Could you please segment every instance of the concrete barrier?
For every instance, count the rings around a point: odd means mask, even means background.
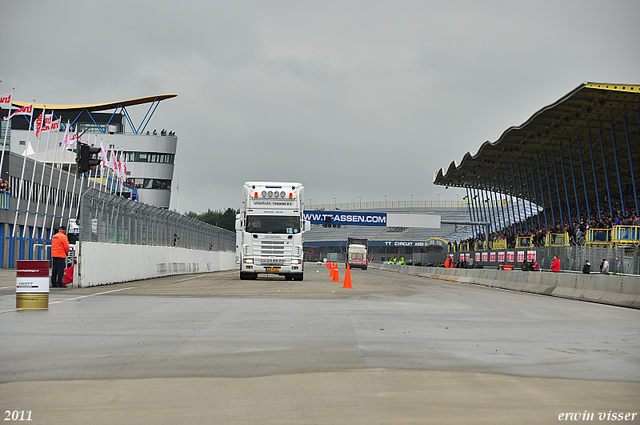
[[[78,254],[78,263],[74,286],[87,287],[132,281],[172,275],[202,273],[236,269],[235,258],[235,252],[225,252],[203,251],[174,247],[99,243],[93,242],[81,242]]]
[[[508,271],[493,269],[448,269],[440,267],[419,267],[372,263],[369,267],[379,269],[461,283],[468,283],[511,290],[607,304],[640,309],[640,276],[622,276],[617,275],[585,274],[572,272],[568,273]]]

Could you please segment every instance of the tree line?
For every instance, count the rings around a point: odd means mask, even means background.
[[[185,214],[188,217],[231,231],[235,231],[235,217],[240,211],[232,208],[228,208],[224,211],[220,210],[213,211],[209,209],[207,211],[200,214],[190,211]]]

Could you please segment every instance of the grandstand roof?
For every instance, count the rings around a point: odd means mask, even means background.
[[[522,125],[508,128],[496,142],[484,142],[476,154],[466,153],[460,162],[452,162],[447,169],[441,169],[435,175],[433,184],[456,187],[477,187],[509,194],[535,202],[533,188],[535,183],[539,197],[541,183],[546,197],[565,196],[564,181],[568,184],[567,193],[573,200],[577,191],[578,201],[583,205],[585,186],[590,200],[595,198],[594,176],[601,197],[608,181],[612,197],[619,197],[618,174],[621,181],[622,191],[627,191],[633,175],[637,182],[640,176],[640,85],[588,83],[582,84],[554,103],[541,109]],[[553,182],[549,186],[545,178],[557,176],[558,186]],[[518,177],[518,184],[509,186],[515,173]],[[540,165],[540,174],[538,174],[538,160]],[[522,181],[522,194],[520,187],[520,177]],[[507,182],[500,181],[503,175]],[[532,189],[527,190],[527,183]]]
[[[163,95],[149,96],[140,98],[106,103],[92,104],[64,105],[42,104],[34,104],[34,109],[42,109],[46,106],[47,110],[54,110],[58,111],[65,110],[87,110],[92,112],[105,111],[115,109],[119,107],[126,107],[140,105],[148,103],[158,102],[167,99],[177,97],[177,94],[165,94]],[[21,107],[31,104],[31,102],[13,101],[12,103],[14,106]]]

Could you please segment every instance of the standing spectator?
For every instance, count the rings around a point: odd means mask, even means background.
[[[590,262],[587,260],[586,260],[583,266],[582,272],[585,274],[590,274]]]
[[[555,256],[554,254],[554,259],[551,265],[551,271],[554,272],[559,272],[560,270],[560,261],[556,254]]]
[[[51,287],[57,287],[64,288],[65,286],[63,282],[64,276],[66,257],[70,250],[68,239],[66,235],[66,230],[65,226],[60,226],[57,233],[52,237],[51,248],[52,266]]]
[[[609,263],[604,257],[601,261],[600,268],[600,272],[603,274],[608,275],[609,273]]]

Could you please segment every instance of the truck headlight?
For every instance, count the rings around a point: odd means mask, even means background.
[[[291,262],[291,264],[300,264],[300,260],[298,259],[292,259]]]
[[[247,259],[243,259],[243,262],[246,264],[253,264],[253,259],[251,258],[245,258]]]

